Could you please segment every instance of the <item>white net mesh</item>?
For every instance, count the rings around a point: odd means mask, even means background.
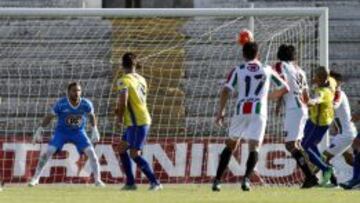
[[[83,96],[93,101],[99,121],[99,130],[103,137],[101,142],[94,147],[101,159],[103,181],[110,183],[121,182],[123,177],[117,155],[118,145],[122,131],[115,123],[113,112],[117,96],[113,90],[114,81],[121,75],[119,60],[123,53],[130,51],[136,53],[142,61],[137,71],[146,78],[150,88],[148,104],[153,120],[148,144],[144,150],[144,155],[152,164],[161,181],[171,183],[208,182],[214,175],[227,130],[213,125],[213,118],[217,105],[219,89],[230,69],[242,62],[241,48],[235,43],[235,37],[240,29],[248,27],[248,17],[189,17],[167,18],[158,17],[144,18],[109,18],[81,17],[42,18],[36,17],[2,17],[0,21],[0,94],[2,101],[0,108],[0,178],[8,182],[24,182],[32,175],[39,157],[39,151],[45,149],[46,141],[50,139],[52,128],[48,128],[47,135],[44,144],[33,145],[29,143],[30,136],[52,104],[59,97],[65,95],[66,85],[71,81],[80,81],[83,87]],[[298,50],[298,63],[309,75],[313,66],[319,64],[318,39],[318,18],[289,16],[274,17],[254,17],[255,37],[261,47],[261,59],[271,65],[276,61],[276,50],[281,43],[292,43]],[[289,184],[298,183],[302,178],[293,161],[283,146],[281,118],[270,113],[265,143],[261,150],[257,171],[260,178],[255,177],[254,181],[272,184]],[[56,156],[48,163],[43,175],[42,182],[82,183],[92,181],[88,161],[79,157],[73,145],[66,145],[63,152]],[[231,182],[238,181],[244,173],[248,146],[244,143],[231,161],[225,180]],[[138,171],[137,182],[145,181]],[[228,113],[233,110],[230,104]]]

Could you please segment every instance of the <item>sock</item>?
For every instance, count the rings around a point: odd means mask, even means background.
[[[228,165],[232,154],[232,150],[230,148],[226,147],[225,147],[220,156],[220,159],[216,175],[215,179],[218,180],[220,180],[224,172]]]
[[[132,171],[132,162],[131,162],[129,154],[127,152],[123,152],[125,153],[120,154],[120,158],[122,165],[124,171],[126,176],[126,185],[133,185],[135,184],[135,180],[134,175]]]
[[[298,165],[301,169],[304,174],[307,178],[312,178],[314,175],[311,171],[308,165],[308,163],[303,154],[299,149],[296,149],[291,152],[292,156],[296,161]]]
[[[246,169],[245,176],[243,177],[249,178],[253,171],[255,167],[257,162],[258,162],[258,153],[257,151],[253,151],[249,153],[249,155],[246,165]]]
[[[317,146],[312,145],[312,146],[305,148],[305,150],[307,153],[311,162],[317,166],[318,168],[324,172],[326,170],[330,167],[322,158],[322,157],[317,147]]]
[[[36,168],[35,175],[34,173],[33,179],[38,180],[40,177],[44,167],[48,161],[56,151],[56,148],[52,146],[49,146],[46,152],[42,155],[41,155],[40,159]]]
[[[355,180],[359,180],[360,178],[360,152],[358,150],[354,150],[354,155],[353,170],[353,179]]]
[[[156,178],[153,172],[148,163],[143,157],[139,156],[138,156],[133,159],[137,165],[145,175],[147,177],[151,184],[159,184],[159,183]]]
[[[333,185],[338,185],[338,182],[336,177],[334,173],[331,175],[331,176],[330,180]]]
[[[90,161],[90,165],[93,173],[95,182],[99,182],[101,181],[100,166],[99,161],[97,157],[93,147],[89,147],[85,149],[84,152],[86,154]]]

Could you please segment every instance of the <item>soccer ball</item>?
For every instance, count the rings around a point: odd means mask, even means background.
[[[237,39],[237,43],[242,46],[247,43],[249,42],[253,42],[254,40],[254,39],[253,35],[251,31],[247,29],[242,29],[238,34]]]

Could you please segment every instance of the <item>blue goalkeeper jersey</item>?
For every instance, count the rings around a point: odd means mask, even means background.
[[[86,127],[87,119],[87,115],[94,112],[93,106],[91,102],[87,99],[83,98],[80,99],[80,103],[76,106],[72,106],[70,102],[67,97],[63,97],[58,100],[54,105],[52,109],[52,113],[57,116],[58,119],[56,127],[56,131],[60,131],[66,133],[72,133],[81,131],[85,131]]]

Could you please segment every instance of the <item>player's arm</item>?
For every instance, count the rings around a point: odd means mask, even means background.
[[[97,121],[96,117],[94,113],[90,113],[89,116],[89,120],[91,127],[91,141],[92,143],[99,142],[100,140],[100,134],[97,127]]]
[[[45,127],[49,125],[54,118],[55,118],[56,114],[52,112],[53,113],[50,113],[44,116],[44,117],[41,124],[40,125],[36,130],[34,134],[33,133],[32,143],[41,142],[42,135]]]
[[[231,94],[231,90],[226,86],[224,86],[221,91],[220,93],[219,106],[218,110],[216,114],[216,121],[214,122],[220,126],[222,126],[225,114],[225,110],[226,104],[230,94]]]
[[[352,116],[352,120],[353,122],[357,122],[360,121],[360,113],[356,114],[353,114]]]
[[[272,69],[271,76],[271,82],[275,85],[276,89],[270,93],[269,92],[268,99],[273,100],[277,100],[290,91],[288,85],[285,80],[282,79],[280,75],[273,70]]]
[[[124,117],[125,111],[127,107],[128,99],[128,89],[127,85],[125,81],[120,80],[118,83],[118,87],[117,87],[119,95],[118,98],[117,106],[115,110],[115,114],[117,118],[118,123],[122,124],[124,121]]]
[[[280,62],[278,63],[277,63],[273,66],[273,70],[278,73],[278,74],[282,79],[286,81],[285,75],[283,73],[282,67]],[[281,107],[283,106],[283,97],[280,97],[276,102],[275,110],[275,114],[278,115],[279,115],[281,111]]]
[[[238,78],[236,71],[235,72],[236,68],[233,68],[228,75],[227,79],[224,86],[223,87],[220,92],[219,104],[218,111],[217,110],[215,117],[216,115],[215,123],[220,126],[222,126],[225,114],[225,109],[227,101],[229,97],[234,90],[234,88],[237,84]]]
[[[91,142],[94,143],[99,142],[100,140],[100,134],[97,127],[97,120],[95,115],[93,106],[91,102],[89,100],[88,105],[89,103],[88,115],[89,121],[91,128]]]
[[[307,104],[309,105],[307,106],[312,106],[320,104],[324,102],[325,100],[325,94],[321,91],[316,91],[316,93],[314,94],[316,94],[314,98],[310,98]]]

